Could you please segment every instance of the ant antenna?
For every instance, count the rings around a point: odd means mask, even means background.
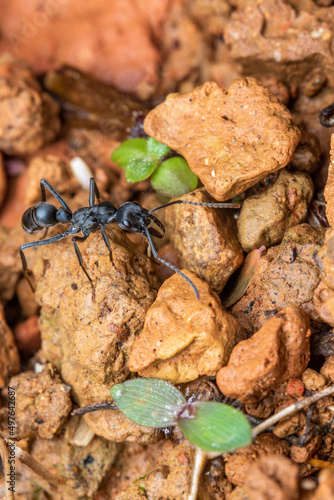
[[[190,278],[189,278],[177,268],[173,265],[167,261],[159,257],[157,251],[154,246],[151,236],[147,228],[145,226],[144,228],[145,234],[147,238],[150,245],[153,257],[158,261],[171,269],[177,273],[190,285],[194,292],[196,296],[197,300],[199,300],[200,296],[197,288]]]
[[[213,208],[229,208],[231,209],[236,208],[234,209],[240,208],[240,205],[236,203],[223,203],[219,202],[215,203],[207,203],[195,202],[184,200],[176,200],[166,204],[156,207],[149,211],[150,214],[160,209],[176,204],[188,204],[198,206],[203,206]]]

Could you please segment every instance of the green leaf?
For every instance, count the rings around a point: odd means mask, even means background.
[[[149,177],[154,171],[156,167],[156,163],[146,158],[141,159],[134,159],[130,161],[127,165],[125,169],[125,174],[127,182],[137,182],[145,179]]]
[[[147,158],[147,140],[143,138],[136,138],[124,141],[118,148],[114,150],[111,157],[112,161],[118,163],[120,167],[125,168],[130,161],[136,159]]]
[[[151,177],[151,183],[154,189],[158,191],[162,194],[168,197],[175,197],[180,196],[196,189],[198,181],[197,177],[190,169],[185,159],[181,157],[174,157],[163,162],[154,172]]]
[[[147,141],[147,152],[149,156],[155,159],[159,159],[168,154],[171,149],[167,146],[151,137],[149,137]]]
[[[114,386],[111,390],[111,394],[116,405],[123,414],[133,422],[145,426],[157,428],[166,427],[174,424],[177,418],[177,414],[186,403],[185,399],[181,392],[168,382],[155,378],[136,378]]]
[[[251,427],[245,416],[239,411],[226,404],[214,402],[196,402],[191,405],[195,407],[196,415],[191,418],[179,418],[177,422],[187,440],[196,446],[206,451],[215,452],[227,452],[249,444],[251,441]]]

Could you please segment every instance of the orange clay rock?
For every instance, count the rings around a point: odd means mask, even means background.
[[[39,322],[39,316],[32,316],[27,319],[16,326],[14,330],[14,336],[17,347],[20,353],[26,354],[30,354],[36,352],[40,349],[41,345],[41,341],[38,320]]]
[[[271,454],[267,456],[263,456],[250,467],[244,485],[244,489],[249,500],[299,500],[299,483],[298,479],[299,475],[298,467],[290,460],[284,456]]]
[[[61,195],[74,193],[81,187],[78,181],[75,177],[68,162],[54,155],[37,156],[30,161],[28,168],[28,184],[25,198],[25,202],[28,207],[41,201],[41,192],[40,179],[45,178]],[[52,195],[46,189],[46,197],[50,199]],[[53,197],[52,203],[56,201]]]
[[[226,92],[214,82],[208,82],[184,95],[170,94],[165,101],[150,112],[145,119],[144,127],[147,134],[175,149],[186,158],[190,167],[203,183],[210,195],[219,200],[226,200],[246,190],[271,173],[285,166],[291,158],[300,138],[301,134],[293,122],[289,111],[279,101],[268,88],[264,87],[255,78],[239,78],[234,81]]]
[[[173,244],[180,257],[182,267],[194,272],[211,286],[217,293],[221,292],[228,279],[243,262],[243,253],[236,236],[235,224],[228,210],[182,204],[176,204],[166,209],[166,224]],[[206,203],[213,202],[203,191],[197,190],[178,198],[180,199],[195,202]]]
[[[192,19],[183,7],[181,2],[174,2],[163,26],[163,31],[161,41],[161,46],[164,59],[161,74],[162,79],[160,89],[163,95],[173,92],[178,88],[180,81],[184,85],[188,82],[193,88],[193,83],[199,76],[201,68],[208,52],[204,39],[204,34],[194,19]],[[208,10],[208,4],[206,3],[205,7],[206,13]]]
[[[67,484],[63,485],[53,486],[52,495],[54,499],[68,500],[81,499],[93,499],[103,479],[109,471],[117,456],[119,447],[117,444],[102,438],[96,436],[85,446],[75,445],[67,441],[63,434],[52,439],[44,439],[38,438],[34,440],[29,449],[29,453],[49,471],[54,474],[68,478]]]
[[[121,493],[120,492],[114,500],[140,500],[149,498],[152,499],[187,499],[190,493],[194,465],[195,449],[186,441],[174,447],[167,459],[162,462],[152,471],[139,481],[135,481],[131,486]]]
[[[60,128],[60,120],[58,116],[59,107],[49,94],[42,92],[40,85],[30,71],[14,60],[1,58],[0,63],[0,77],[2,81],[0,89],[0,150],[10,155],[32,153],[54,139]]]
[[[286,232],[280,245],[269,249],[266,255],[260,259],[254,275],[251,280],[242,298],[232,307],[231,312],[249,332],[255,331],[261,327],[265,321],[273,316],[281,310],[289,306],[299,306],[309,313],[313,320],[320,321],[320,317],[314,306],[313,294],[321,279],[320,270],[314,258],[321,247],[326,230],[319,228],[314,228],[305,223],[294,227]]]
[[[327,219],[329,223],[333,228],[334,224],[334,133],[331,137],[330,156],[330,162],[328,170],[328,176],[324,191],[325,200],[327,201],[326,208],[326,213]]]
[[[283,381],[301,375],[308,363],[310,355],[310,332],[308,315],[300,308],[290,307],[282,311],[272,318],[265,322],[261,329],[250,338],[239,343],[233,350],[227,366],[220,369],[217,375],[217,385],[224,395],[245,402],[255,402],[264,398],[269,392]]]
[[[147,313],[145,320],[144,328],[133,344],[129,361],[130,370],[136,372],[145,377],[156,377],[176,383],[182,383],[197,379],[201,375],[214,376],[220,368],[226,364],[234,345],[244,338],[244,331],[236,319],[223,308],[216,293],[212,291],[208,285],[191,272],[182,270],[194,282],[200,294],[200,300],[197,300],[193,291],[185,280],[176,273],[163,283],[160,289],[156,300]]]
[[[159,52],[153,40],[157,34],[169,4],[168,0],[147,0],[144,5],[142,0],[114,0],[110,3],[103,0],[96,0],[92,3],[79,0],[48,0],[43,6],[36,0],[29,2],[22,0],[10,0],[2,3],[0,26],[1,31],[0,52],[9,49],[17,56],[30,62],[36,73],[41,74],[52,68],[56,68],[65,63],[72,65],[106,82],[114,84],[123,91],[132,92],[141,83],[151,84],[156,83],[159,58]]]
[[[92,301],[92,291],[88,280],[80,267],[70,237],[57,243],[40,247],[35,252],[32,248],[25,252],[36,283],[36,298],[41,307],[40,327],[42,338],[42,348],[46,358],[56,366],[65,382],[72,387],[74,400],[81,406],[101,401],[111,400],[110,389],[114,384],[125,380],[129,373],[128,359],[134,339],[142,329],[146,312],[155,299],[158,283],[153,262],[146,255],[137,252],[135,247],[116,224],[111,224],[105,229],[110,242],[115,268],[110,261],[109,254],[100,232],[90,235],[86,242],[80,242],[79,245],[85,267],[94,284],[96,300]],[[158,438],[158,434],[149,428],[134,425],[117,411],[104,411],[86,414],[85,419],[97,433],[115,441],[122,441],[125,435],[130,440],[147,441]],[[55,228],[49,235],[54,235]]]
[[[64,423],[72,407],[69,391],[70,387],[61,382],[60,376],[45,368],[42,373],[36,374],[30,371],[26,371],[14,377],[10,381],[9,386],[14,389],[17,397],[16,404],[16,420],[15,437],[19,439],[38,436],[46,439],[50,439],[61,430]]]
[[[0,209],[6,195],[7,185],[7,179],[5,171],[3,157],[1,153],[0,154]]]
[[[262,246],[268,247],[280,242],[283,237],[286,230],[304,221],[307,215],[308,206],[313,196],[313,184],[311,179],[306,173],[290,173],[283,169],[279,174],[277,181],[268,190],[262,194],[248,197],[244,202],[241,209],[237,223],[239,240],[244,251],[247,252]]]
[[[329,468],[320,469],[319,478],[319,484],[314,494],[310,498],[310,500],[330,500],[333,498],[334,486],[334,472],[333,468]]]
[[[244,447],[238,450],[233,454],[228,456],[225,471],[227,477],[233,484],[240,485],[244,483],[251,466],[259,459],[263,457],[265,458],[269,455],[274,454],[279,456],[288,454],[289,448],[286,442],[269,433],[259,435],[251,445]]]
[[[6,386],[10,377],[14,375],[19,372],[20,366],[20,361],[19,356],[14,340],[13,334],[6,322],[3,305],[0,302],[0,388]]]
[[[331,88],[334,82],[333,61],[331,46],[333,33],[331,24],[332,12],[320,14],[320,8],[314,15],[304,10],[302,5],[307,2],[290,2],[282,0],[264,0],[260,2],[246,2],[233,12],[223,34],[224,39],[230,48],[232,57],[242,64],[244,72],[261,75],[270,73],[276,75],[281,81],[298,84],[304,81],[309,72],[317,68],[329,79]],[[320,2],[309,2],[313,7]],[[295,3],[296,8],[291,7],[290,3]]]

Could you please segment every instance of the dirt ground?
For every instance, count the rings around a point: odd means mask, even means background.
[[[6,477],[15,484],[15,498],[25,500],[195,500],[190,496],[196,452],[177,426],[157,429],[133,423],[117,409],[102,409],[79,416],[72,413],[80,407],[112,402],[111,387],[134,377],[156,377],[174,383],[189,401],[225,401],[245,414],[253,428],[289,406],[334,385],[334,143],[332,132],[334,125],[334,3],[330,0],[123,0],[80,2],[76,0],[1,0],[0,9],[0,499],[13,499]],[[332,393],[272,424],[246,447],[206,459],[197,494],[199,500],[334,500],[334,456],[333,397]],[[147,211],[170,201],[153,188],[149,178],[128,182],[125,170],[110,157],[124,140],[151,137],[171,148],[166,158],[183,157],[198,180],[196,189],[179,197],[183,201],[149,216]],[[110,223],[98,221],[87,238],[78,231],[92,219],[78,218],[79,229],[62,236],[82,208],[90,206],[89,185],[94,176],[100,195],[99,208],[116,212]],[[135,232],[132,221],[116,218],[127,201],[141,204],[157,253],[154,259],[143,228]],[[77,236],[84,269],[80,266],[72,236]],[[197,204],[238,203],[234,209]],[[12,440],[18,451],[10,469]],[[41,179],[47,179],[46,192],[42,202]],[[46,238],[54,238],[53,244],[33,245]],[[169,261],[173,267],[164,266],[158,259]]]

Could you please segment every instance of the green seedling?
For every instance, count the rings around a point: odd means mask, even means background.
[[[155,378],[137,378],[114,386],[111,390],[112,397],[119,410],[134,423],[150,427],[161,428],[177,424],[180,428],[187,440],[199,448],[207,452],[221,453],[230,451],[249,444],[251,440],[251,427],[246,417],[239,411],[226,404],[215,402],[198,402],[188,403],[180,391],[168,382]]]
[[[121,168],[125,169],[125,175],[128,182],[137,182],[146,179],[151,176],[151,183],[154,189],[168,198],[180,196],[194,190],[197,186],[198,180],[197,176],[191,171],[188,164],[184,158],[180,157],[173,157],[168,159],[164,159],[167,154],[171,151],[169,147],[150,137],[149,139],[140,138],[125,140],[113,153],[111,158],[114,162],[118,163]]]

